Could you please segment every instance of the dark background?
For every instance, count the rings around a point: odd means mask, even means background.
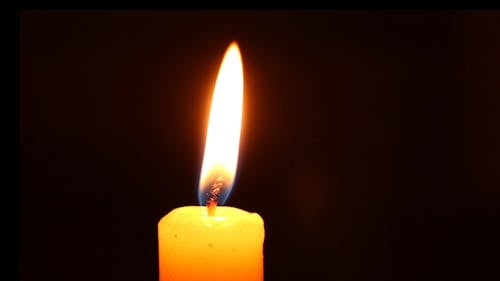
[[[22,11],[20,17],[20,268],[22,281],[49,280],[158,280],[157,251],[157,221],[175,207],[198,204],[196,193],[212,91],[220,62],[230,40],[238,40],[243,57],[245,81],[245,99],[239,177],[227,204],[258,213],[265,219],[265,280],[500,280],[500,13],[496,11],[306,11],[220,11]]]

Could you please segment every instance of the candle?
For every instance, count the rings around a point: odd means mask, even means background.
[[[243,101],[243,68],[240,52],[237,44],[233,41],[228,48],[220,67],[213,94],[198,193],[198,198],[201,206],[187,206],[174,209],[161,219],[158,224],[159,274],[160,281],[173,280],[177,281],[216,280],[220,281],[229,280],[263,280],[263,258],[264,222],[258,214],[227,206],[218,206],[226,201],[233,185],[236,174],[241,126]]]

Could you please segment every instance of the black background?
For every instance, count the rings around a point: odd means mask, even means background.
[[[158,280],[156,225],[159,219],[175,207],[198,204],[196,193],[212,91],[221,59],[231,39],[238,41],[244,59],[245,99],[239,177],[227,204],[258,213],[265,219],[265,280],[499,280],[500,269],[500,13],[496,11],[187,11],[22,11],[20,17],[20,268],[22,281],[49,280]]]

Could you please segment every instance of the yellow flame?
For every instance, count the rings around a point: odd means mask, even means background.
[[[232,42],[226,52],[220,67],[215,86],[212,100],[204,154],[199,186],[200,190],[207,186],[211,185],[218,177],[223,177],[226,187],[232,187],[236,173],[239,147],[242,118],[243,94],[243,67],[240,52],[236,42]]]

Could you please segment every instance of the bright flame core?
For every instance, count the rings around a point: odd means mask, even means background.
[[[243,70],[242,61],[239,49],[236,42],[232,42],[226,52],[220,67],[215,86],[212,100],[203,161],[198,192],[200,205],[206,205],[211,186],[221,177],[224,185],[221,193],[217,204],[222,205],[226,200],[234,183],[234,179],[236,174],[242,118],[243,94]]]

